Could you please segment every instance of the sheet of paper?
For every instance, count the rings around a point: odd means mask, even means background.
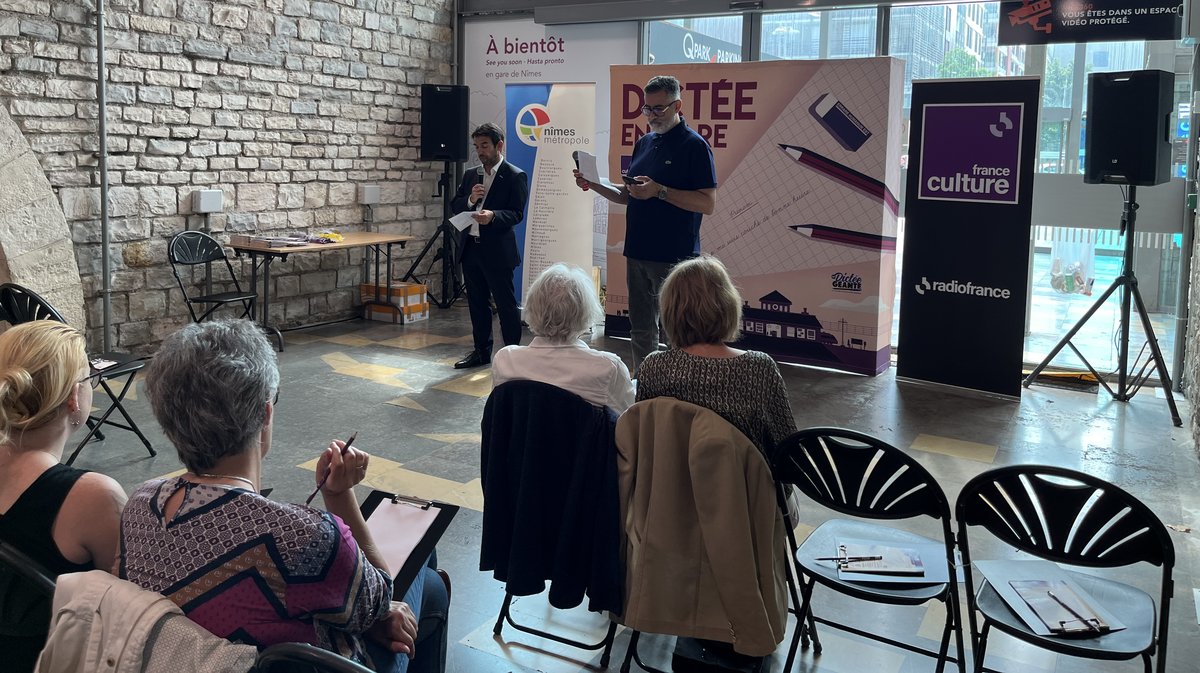
[[[366,522],[377,549],[393,574],[398,573],[430,527],[438,517],[438,510],[434,508],[423,509],[408,503],[385,501],[379,505]]]
[[[465,211],[451,217],[449,221],[457,230],[462,231],[466,229],[476,222],[475,221],[472,216],[476,211]]]
[[[585,179],[593,183],[601,183],[601,179],[598,172],[597,158],[595,155],[582,151],[578,151],[577,154],[579,170]]]

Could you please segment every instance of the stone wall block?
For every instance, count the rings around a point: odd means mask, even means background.
[[[225,46],[217,42],[192,38],[186,41],[184,45],[184,53],[192,56],[217,60],[222,60],[226,58],[228,51]]]
[[[122,247],[121,254],[125,266],[131,269],[145,269],[160,266],[167,258],[167,241],[160,239],[150,239],[148,240],[131,242]]]
[[[179,212],[179,202],[176,188],[172,187],[158,186],[160,187],[144,187],[139,190],[139,194],[141,201],[141,212],[150,215],[172,215]]]
[[[310,271],[299,276],[300,280],[300,290],[301,294],[306,294],[323,293],[335,289],[337,274],[333,271]],[[320,257],[317,255],[309,255],[313,257]]]
[[[186,141],[158,139],[150,139],[148,143],[147,153],[153,155],[183,155],[189,150],[189,145]]]
[[[242,184],[237,186],[237,198],[236,203],[238,211],[253,212],[271,210],[276,207],[278,186],[274,184]]]
[[[122,349],[130,349],[147,344],[151,341],[150,322],[146,321],[139,321],[135,322],[127,322],[118,326],[116,331],[117,335],[117,345]]]
[[[289,209],[302,208],[304,205],[304,186],[295,184],[284,184],[279,186],[278,197],[278,207],[282,209]]]
[[[95,99],[95,83],[81,80],[71,80],[51,79],[46,81],[45,92],[47,97],[64,99],[85,100]]]

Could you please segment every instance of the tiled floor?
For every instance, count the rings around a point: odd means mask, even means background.
[[[451,364],[470,348],[465,307],[433,312],[429,322],[406,326],[354,322],[287,333],[287,350],[281,355],[282,385],[272,452],[267,459],[265,481],[278,499],[301,503],[313,487],[312,461],[329,440],[358,432],[357,445],[373,453],[368,485],[457,503],[463,508],[439,546],[439,560],[455,579],[451,611],[449,671],[566,673],[597,665],[600,654],[564,648],[506,629],[499,640],[491,635],[504,587],[477,569],[482,505],[479,475],[479,421],[491,383],[488,370],[455,371]],[[1200,526],[1199,467],[1187,430],[1172,427],[1164,401],[1147,392],[1125,405],[1101,396],[1037,386],[1025,391],[1019,403],[959,395],[895,381],[892,372],[871,378],[786,366],[784,372],[798,426],[838,425],[873,434],[907,450],[935,474],[952,500],[967,479],[994,465],[1039,462],[1081,469],[1110,480],[1143,498],[1166,523],[1181,527],[1173,536],[1178,556],[1168,661],[1170,671],[1194,671],[1200,656],[1200,636],[1193,587],[1200,587],[1200,538],[1187,528]],[[177,460],[142,398],[130,401],[130,410],[160,453],[152,459],[128,433],[113,429],[107,441],[86,447],[77,465],[110,473],[130,490],[143,480],[180,470]],[[796,668],[802,672],[933,671],[933,661],[825,628],[821,632],[823,655],[803,653]],[[943,607],[876,609],[816,590],[816,612],[928,647],[935,647],[944,616]],[[989,648],[988,666],[1023,673],[1136,670],[1136,664],[1090,664],[1033,650],[997,635]],[[604,629],[604,618],[578,610],[566,613],[549,609],[541,596],[515,600],[516,618],[536,624],[547,622],[599,639]],[[665,637],[646,637],[641,650],[647,662],[667,667],[672,643]],[[1118,576],[1150,590],[1155,574],[1144,568],[1118,572]],[[803,537],[830,514],[809,506],[798,531]],[[597,337],[594,345],[627,356],[627,342]],[[618,669],[629,636],[619,634],[610,669]],[[976,554],[1011,555],[1007,549],[973,545]],[[770,669],[780,670],[787,646],[780,646]]]

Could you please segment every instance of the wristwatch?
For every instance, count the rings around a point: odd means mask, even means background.
[[[666,187],[660,186],[660,190],[658,191],[657,198],[661,200],[667,200],[668,196],[668,191]]]

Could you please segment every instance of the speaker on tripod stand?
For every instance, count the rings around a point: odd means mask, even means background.
[[[1183,425],[1173,397],[1169,375],[1133,270],[1138,186],[1153,186],[1169,181],[1171,163],[1170,118],[1174,95],[1174,75],[1165,71],[1146,70],[1129,72],[1091,73],[1088,80],[1084,183],[1121,186],[1124,196],[1119,231],[1124,237],[1122,272],[1023,382],[1027,388],[1064,347],[1070,347],[1101,385],[1118,401],[1129,401],[1156,371],[1166,397],[1174,425]],[[1116,291],[1120,301],[1117,382],[1115,391],[1109,384],[1108,379],[1096,370],[1071,340]],[[1141,353],[1132,365],[1129,361],[1130,317],[1135,307],[1147,340],[1142,352],[1149,348],[1150,360],[1142,361]]]
[[[437,249],[430,266],[440,259],[442,272],[440,292],[435,292],[432,287],[427,287],[431,302],[441,308],[449,308],[461,295],[463,287],[457,266],[459,254],[458,231],[448,222],[452,215],[451,202],[453,197],[452,164],[464,161],[468,158],[469,143],[468,122],[468,101],[469,89],[466,85],[422,84],[422,95],[420,161],[444,161],[444,167],[435,197],[443,200],[442,221],[413,262],[402,279],[406,281],[422,282],[416,270],[431,250]]]

